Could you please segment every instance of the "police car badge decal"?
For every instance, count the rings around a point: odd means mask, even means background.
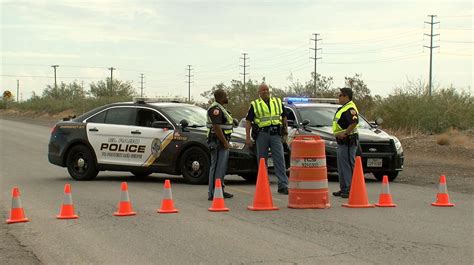
[[[166,148],[173,138],[173,132],[171,132],[162,140],[158,138],[156,138],[152,141],[151,146],[151,154],[142,166],[148,167],[149,166],[154,163],[155,160],[160,156],[162,151]]]

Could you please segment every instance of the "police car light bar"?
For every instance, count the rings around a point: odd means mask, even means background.
[[[298,103],[327,103],[336,104],[338,103],[338,99],[330,98],[313,98],[295,97],[286,97],[282,99],[284,100],[283,101],[289,103],[287,104]]]
[[[142,103],[149,102],[147,103],[154,102],[177,102],[182,103],[187,102],[187,99],[182,97],[157,97],[153,98],[143,97],[134,97],[133,100],[134,103]]]

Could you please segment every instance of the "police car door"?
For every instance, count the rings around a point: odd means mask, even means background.
[[[159,112],[154,109],[143,107],[139,107],[136,112],[136,116],[134,130],[140,132],[137,138],[140,140],[140,144],[145,146],[144,153],[136,154],[141,157],[135,157],[132,164],[136,166],[148,167],[154,164],[154,163],[160,156],[162,152],[168,145],[172,141],[174,133],[174,128],[169,121],[164,118]]]
[[[136,109],[134,106],[118,106],[106,109],[100,112],[86,120],[87,137],[90,144],[93,148],[98,162],[100,164],[132,165],[134,160],[133,154],[145,154],[146,145],[142,143],[135,130],[131,125],[134,125]]]

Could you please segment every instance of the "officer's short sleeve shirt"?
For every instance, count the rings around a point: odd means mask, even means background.
[[[352,124],[356,123],[357,124],[359,119],[358,116],[357,111],[353,108],[351,108],[346,111],[342,113],[341,117],[338,121],[338,124],[342,127],[340,128],[346,129]]]
[[[208,111],[208,115],[212,123],[212,124],[216,124],[220,125],[225,123],[226,119],[224,116],[223,112],[221,111],[219,107],[216,106],[211,108]]]

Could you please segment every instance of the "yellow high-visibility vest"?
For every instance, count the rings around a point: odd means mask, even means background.
[[[282,106],[282,102],[280,98],[271,97],[269,100],[269,104],[271,108],[260,98],[255,100],[251,102],[255,115],[254,119],[254,123],[260,128],[267,127],[271,125],[282,125],[282,119],[281,115],[283,112]]]
[[[226,120],[227,120],[225,124],[220,124],[220,127],[225,135],[231,135],[233,132],[233,119],[229,112],[220,104],[218,102],[214,102],[209,106],[208,111],[212,108],[216,107],[217,106],[222,112],[226,118]],[[210,133],[212,130],[212,122],[208,113],[207,117],[207,126],[206,124],[207,130],[207,135],[209,138]]]
[[[358,114],[359,113],[357,108],[354,102],[353,101],[349,101],[338,110],[335,115],[333,121],[332,126],[333,134],[335,135],[340,132],[344,131],[346,129],[341,128],[339,124],[338,125],[338,121],[344,112],[351,108],[353,108],[357,113]],[[356,134],[357,132],[357,127],[352,130],[350,134]]]

